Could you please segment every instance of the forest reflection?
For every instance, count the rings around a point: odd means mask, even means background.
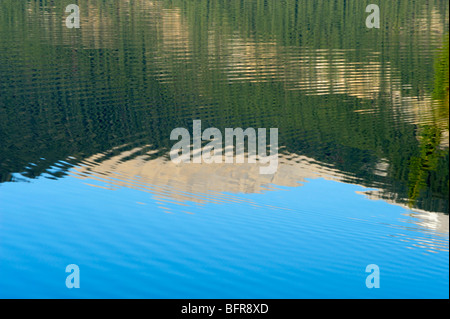
[[[3,93],[1,101],[4,111],[1,121],[9,140],[1,146],[2,165],[0,173],[3,181],[17,180],[17,174],[26,178],[38,177],[46,173],[55,178],[64,177],[72,166],[82,165],[76,169],[80,175],[122,176],[117,186],[150,172],[145,184],[167,186],[177,175],[179,192],[258,192],[269,184],[293,186],[307,178],[325,177],[379,189],[371,196],[428,211],[448,213],[448,74],[443,71],[448,62],[448,43],[442,43],[448,24],[448,5],[445,0],[417,1],[400,4],[382,0],[387,26],[377,33],[366,30],[361,14],[365,4],[336,0],[334,9],[323,2],[286,0],[284,4],[253,1],[223,5],[206,1],[119,1],[112,3],[92,0],[81,3],[81,29],[76,31],[65,28],[61,14],[63,7],[59,2],[30,0],[18,5],[5,1],[13,20],[1,16],[0,24],[6,30],[20,27],[30,35],[15,52],[4,49],[15,40],[12,35],[1,43],[0,58],[11,63],[0,66]],[[167,164],[170,131],[176,127],[187,127],[194,117],[214,127],[279,127],[282,165],[277,175],[267,179],[256,178],[251,167],[202,167],[201,186],[192,181],[199,167],[176,169]],[[88,173],[83,165],[87,162],[95,162]],[[26,9],[26,17],[20,15],[21,6]],[[207,181],[208,173],[219,179]],[[59,165],[60,161],[68,161],[70,165]]]

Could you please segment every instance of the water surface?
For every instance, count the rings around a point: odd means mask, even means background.
[[[65,3],[58,1],[0,1],[0,296],[4,298],[448,298],[449,267],[448,174],[448,72],[448,1],[378,1],[381,11],[381,29],[368,29],[365,25],[365,3],[358,1],[166,1],[80,1],[81,29],[67,29],[65,23]],[[169,157],[171,131],[179,126],[192,130],[192,121],[200,119],[204,128],[279,128],[279,162],[276,174],[262,175],[255,164],[174,164]],[[65,266],[76,263],[80,268],[81,289],[66,289]],[[365,284],[367,264],[380,266],[380,289],[368,289]]]

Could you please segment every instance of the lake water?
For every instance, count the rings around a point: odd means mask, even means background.
[[[2,0],[0,10],[0,298],[449,298],[449,197],[448,80],[448,28],[449,6],[446,0],[372,1],[380,7],[380,28],[366,28],[366,3],[358,0],[214,1],[160,0],[80,1],[80,28],[66,28],[66,1]],[[259,174],[260,164],[174,163],[168,154],[175,142],[169,138],[175,127],[192,131],[194,120],[201,120],[202,128],[278,128],[278,165],[275,174]],[[66,288],[66,265],[79,265],[80,288]],[[379,267],[379,289],[366,287],[366,267],[373,264]]]

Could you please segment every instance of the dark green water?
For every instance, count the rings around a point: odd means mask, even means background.
[[[2,0],[0,18],[0,177],[2,182],[17,180],[12,173],[19,173],[28,179],[40,176],[55,162],[72,157],[74,165],[95,154],[102,153],[107,158],[124,151],[144,147],[137,155],[153,149],[153,157],[164,155],[173,144],[168,138],[173,127],[192,127],[192,119],[202,119],[204,127],[278,127],[283,154],[302,155],[340,171],[348,181],[384,190],[378,195],[401,203],[409,203],[427,211],[448,212],[448,122],[444,113],[434,112],[433,92],[436,85],[435,65],[448,25],[448,1],[376,1],[382,9],[380,30],[365,28],[365,3],[360,1],[227,1],[80,1],[82,28],[66,29],[64,7],[59,1],[16,1]],[[420,134],[432,134],[432,141],[424,155]],[[67,173],[62,166],[52,177],[59,178]],[[432,166],[424,162],[423,156],[431,156]]]

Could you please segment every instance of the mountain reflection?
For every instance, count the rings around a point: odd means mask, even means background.
[[[185,163],[175,164],[169,160],[162,157],[151,159],[151,153],[141,152],[141,148],[124,152],[119,155],[103,159],[104,154],[98,154],[84,160],[80,165],[73,168],[70,172],[72,176],[83,179],[101,182],[100,186],[111,188],[126,187],[134,188],[158,194],[158,196],[179,201],[189,200],[195,202],[215,202],[221,193],[240,194],[257,193],[277,189],[277,186],[288,187],[296,187],[307,178],[322,178],[336,180],[340,180],[344,177],[340,172],[333,169],[304,156],[299,156],[295,154],[281,155],[279,165],[275,174],[271,175],[260,174],[259,165],[246,163],[242,164],[201,164]],[[139,156],[132,156],[138,152]]]
[[[319,178],[337,181],[341,181],[347,178],[344,174],[312,159],[294,154],[285,154],[280,156],[280,161],[277,172],[272,175],[260,175],[259,166],[252,164],[193,164],[187,163],[175,164],[169,160],[162,157],[151,159],[153,151],[146,152],[142,149],[134,149],[109,158],[103,154],[98,154],[84,160],[78,165],[69,170],[69,175],[82,180],[89,186],[98,187],[114,190],[122,187],[126,187],[149,193],[160,204],[159,208],[170,213],[171,209],[167,207],[167,203],[179,205],[182,212],[189,213],[190,203],[204,204],[209,203],[247,202],[256,207],[262,205],[243,198],[240,194],[263,193],[268,191],[283,190],[283,187],[300,187],[309,179]],[[406,215],[413,218],[404,221],[443,234],[449,234],[449,222],[448,215],[416,209],[410,210],[407,205],[403,205],[391,200],[386,200],[392,204],[402,206],[411,212]],[[372,200],[385,200],[380,194],[380,190],[372,190],[358,192]],[[448,243],[443,239],[443,245],[436,243],[423,243],[430,251],[434,249],[448,251]],[[289,209],[284,207],[268,206],[274,209]]]

